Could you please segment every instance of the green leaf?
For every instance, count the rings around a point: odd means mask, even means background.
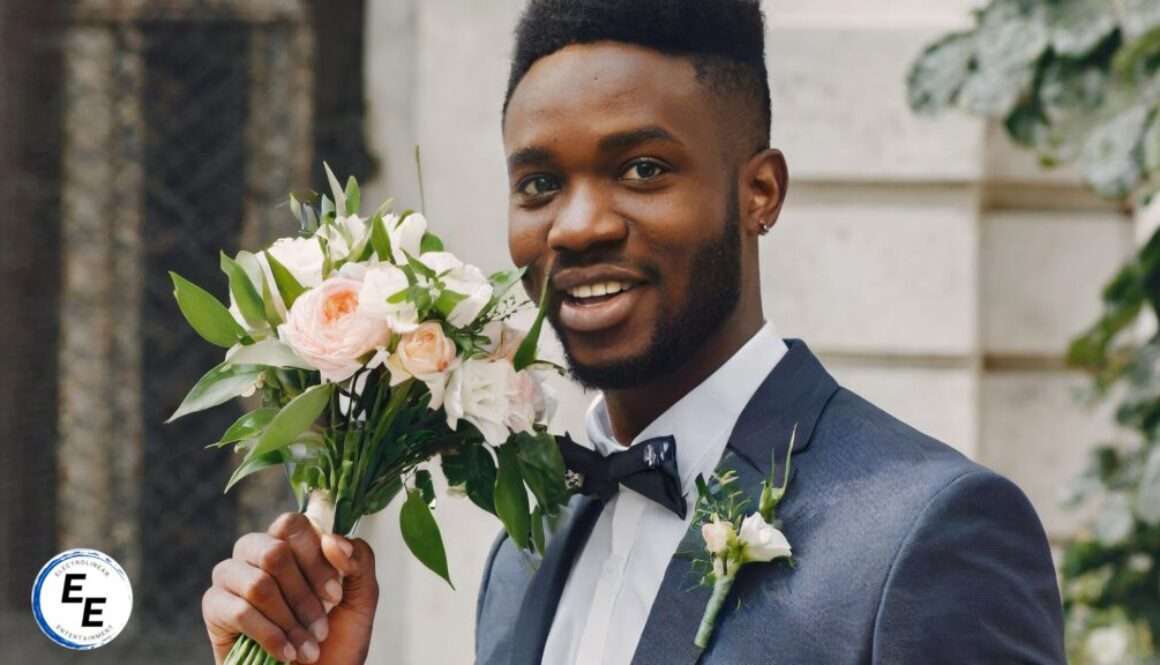
[[[242,440],[258,437],[277,413],[278,409],[274,407],[263,407],[242,415],[224,432],[220,440],[206,447],[219,447]]]
[[[377,215],[372,219],[371,236],[371,242],[378,257],[381,261],[388,261],[393,262],[393,254],[391,248],[390,239],[382,215]]]
[[[1117,20],[1111,4],[1108,0],[1062,0],[1047,4],[1047,12],[1051,43],[1056,54],[1073,58],[1082,57],[1090,52],[1117,27]]]
[[[495,462],[487,447],[478,443],[466,444],[457,454],[443,454],[441,460],[442,468],[449,484],[454,485],[463,485],[469,498],[475,505],[492,514],[496,513],[494,494],[497,474]]]
[[[516,371],[520,371],[536,361],[538,347],[542,326],[547,310],[549,298],[548,288],[550,281],[545,274],[539,300],[537,314],[532,325],[513,356],[513,364]]]
[[[1153,112],[1151,122],[1142,139],[1143,149],[1143,161],[1145,170],[1149,172],[1160,172],[1160,109]]]
[[[239,264],[222,252],[220,256],[220,268],[228,277],[230,291],[244,319],[252,326],[258,327],[265,325],[265,314],[263,302],[248,274]]]
[[[400,513],[400,527],[404,541],[417,559],[427,567],[446,581],[454,589],[449,574],[445,550],[438,526],[420,490],[408,491]]]
[[[176,411],[165,421],[168,423],[188,414],[204,410],[221,404],[250,390],[265,369],[259,366],[239,365],[223,362],[210,370],[200,378],[186,396]]]
[[[512,540],[522,549],[527,549],[530,541],[530,518],[528,496],[521,476],[519,462],[516,449],[510,445],[503,445],[496,448],[499,460],[494,496],[495,500],[496,513]]]
[[[347,210],[347,205],[345,193],[339,181],[327,163],[324,160],[324,168],[331,191],[334,197],[334,207],[341,210]],[[323,216],[324,218],[327,212],[335,209],[327,207],[327,200],[324,195],[322,204]]]
[[[433,481],[430,472],[425,469],[416,470],[415,479],[415,486],[428,506],[433,509],[435,505],[436,496]]]
[[[437,274],[425,264],[404,250],[404,254],[408,262],[408,266],[417,273],[428,279],[433,280],[437,279]]]
[[[334,388],[334,384],[327,383],[312,386],[286,404],[271,421],[256,444],[252,454],[259,455],[282,448],[292,443],[304,431],[312,425],[325,409]]]
[[[1078,164],[1087,181],[1104,197],[1117,198],[1127,195],[1138,183],[1141,175],[1141,165],[1137,157],[1137,149],[1144,131],[1149,109],[1142,103],[1117,114],[1090,134],[1085,141]]]
[[[361,200],[360,190],[356,179],[353,175],[348,177],[345,192],[346,203],[345,204],[346,215],[357,215],[360,208]]]
[[[420,253],[444,251],[444,245],[441,239],[431,232],[425,232],[421,239],[420,246]]]
[[[235,470],[228,481],[224,492],[227,492],[237,483],[244,478],[260,470],[282,464],[287,460],[283,450],[275,450],[259,455],[249,454]]]
[[[274,299],[274,295],[270,289],[270,285],[263,274],[261,280],[262,296],[264,307],[264,313],[269,324],[275,328],[282,322],[282,317],[278,310]]]
[[[257,365],[303,369],[312,371],[317,369],[296,355],[290,347],[276,339],[268,339],[249,345],[236,345],[227,352],[226,360],[235,364],[244,365]]]
[[[535,552],[544,553],[546,549],[546,538],[544,522],[546,518],[541,506],[537,505],[531,515],[531,542]]]
[[[227,349],[246,334],[244,329],[237,323],[224,305],[208,292],[171,271],[170,276],[174,285],[174,295],[181,311],[189,323],[200,336],[210,343]]]
[[[466,299],[467,295],[445,289],[440,292],[439,296],[435,302],[435,308],[444,318],[448,318],[457,305],[461,302]]]
[[[296,299],[306,290],[297,280],[290,271],[267,251],[263,252],[266,257],[277,288],[281,296],[286,309],[290,309]]]
[[[519,432],[513,435],[505,447],[515,445],[521,473],[523,480],[536,498],[538,506],[542,508],[545,514],[555,514],[559,507],[567,503],[569,495],[565,482],[565,465],[554,437],[546,432],[535,433]]]
[[[907,77],[908,97],[910,106],[916,113],[928,115],[940,111],[954,102],[968,75],[971,62],[974,56],[974,33],[961,32],[947,35],[925,48],[911,68]]]

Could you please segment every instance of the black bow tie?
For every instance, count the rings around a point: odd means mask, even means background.
[[[587,495],[595,495],[605,502],[609,501],[623,485],[658,503],[684,520],[687,506],[682,492],[676,459],[676,442],[673,436],[651,438],[630,446],[626,449],[604,456],[571,440],[570,436],[566,434],[557,438],[567,470],[566,480],[569,487]]]

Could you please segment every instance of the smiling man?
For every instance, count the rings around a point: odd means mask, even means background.
[[[501,534],[487,560],[477,605],[477,665],[634,665],[1063,664],[1061,600],[1045,535],[1031,504],[1015,485],[881,410],[836,382],[801,339],[783,339],[763,313],[758,242],[778,219],[790,181],[784,156],[769,145],[770,113],[762,14],[757,0],[530,0],[519,25],[501,126],[510,182],[509,243],[530,294],[547,285],[549,315],[576,380],[600,391],[587,414],[588,449],[564,439],[560,444],[581,491],[559,523],[538,566]],[[241,631],[297,662],[348,665],[365,660],[378,596],[373,556],[365,541],[317,535],[301,515],[285,514],[265,533],[246,534],[216,572],[202,605],[219,664]],[[708,597],[684,552],[705,549],[692,524],[696,477],[731,469],[738,489],[755,505],[766,477],[781,477],[794,434],[786,497],[777,509],[795,561],[743,567],[705,650],[693,643]],[[327,616],[323,600],[338,604]]]

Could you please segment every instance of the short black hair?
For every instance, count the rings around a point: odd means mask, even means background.
[[[694,65],[698,79],[716,93],[743,100],[752,125],[752,149],[759,150],[768,147],[771,120],[770,97],[764,49],[764,19],[759,0],[529,0],[516,29],[514,50],[503,108],[504,116],[514,90],[536,61],[569,45],[607,41],[621,42],[647,47],[668,55],[688,57]]]

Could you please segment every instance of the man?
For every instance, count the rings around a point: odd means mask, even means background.
[[[1046,538],[1031,505],[1014,485],[840,387],[801,340],[782,340],[762,313],[757,240],[777,221],[788,187],[787,167],[781,152],[769,148],[770,115],[761,10],[753,0],[531,0],[519,25],[503,120],[510,183],[509,244],[514,263],[528,267],[525,287],[535,294],[548,279],[551,319],[576,380],[601,391],[586,417],[589,439],[600,456],[623,455],[664,440],[675,446],[676,477],[686,501],[667,505],[628,488],[574,499],[537,569],[506,537],[498,539],[487,562],[477,606],[476,661],[479,665],[630,663],[639,664],[1064,663],[1060,601]],[[238,632],[254,633],[268,649],[290,648],[302,662],[357,663],[364,659],[377,592],[371,554],[364,542],[318,537],[295,516],[287,514],[266,533],[244,536],[206,594],[206,619],[219,659]],[[708,595],[679,551],[689,542],[695,477],[725,467],[738,473],[737,485],[755,504],[762,481],[785,455],[796,427],[790,483],[779,512],[796,564],[753,564],[742,570],[705,651],[692,644]],[[318,605],[337,569],[349,575],[328,622]]]

